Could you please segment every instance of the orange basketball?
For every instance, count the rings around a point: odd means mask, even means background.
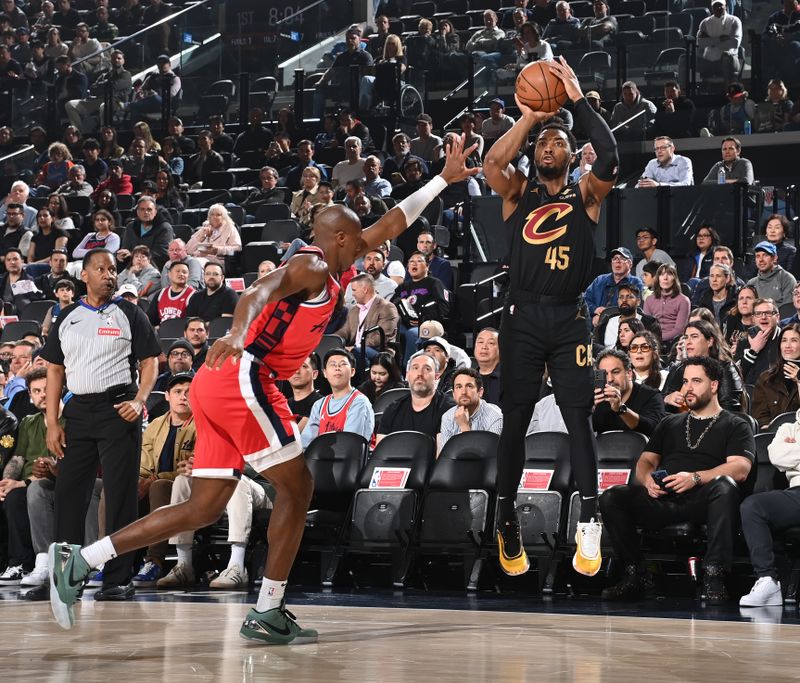
[[[567,101],[567,94],[563,82],[543,62],[537,61],[524,66],[516,80],[516,92],[520,101],[535,111],[555,112]]]

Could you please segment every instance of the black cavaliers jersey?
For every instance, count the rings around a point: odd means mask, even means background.
[[[510,293],[525,292],[529,294],[578,298],[590,283],[595,252],[594,235],[595,222],[587,215],[577,183],[565,187],[555,197],[547,195],[545,187],[534,178],[529,181],[515,211],[506,223],[510,233],[508,241],[509,247]]]

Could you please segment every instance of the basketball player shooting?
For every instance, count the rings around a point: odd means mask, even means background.
[[[510,284],[499,337],[503,367],[509,370],[502,375],[502,402],[504,422],[499,444],[497,479],[498,503],[497,535],[502,569],[511,576],[526,572],[530,566],[522,541],[515,500],[524,465],[524,438],[540,389],[545,364],[550,372],[554,393],[570,436],[570,459],[581,503],[573,566],[578,572],[591,576],[599,571],[601,527],[598,521],[596,446],[591,426],[593,387],[591,343],[582,294],[590,281],[595,250],[593,234],[604,198],[614,186],[618,162],[616,142],[608,126],[585,100],[574,71],[562,59],[535,63],[543,75],[541,93],[558,92],[543,81],[550,75],[558,77],[574,107],[574,118],[587,133],[598,157],[591,170],[572,185],[567,184],[570,166],[575,157],[576,140],[560,122],[545,123],[555,112],[535,111],[515,95],[522,117],[495,143],[485,157],[484,170],[488,185],[503,198],[502,214],[509,231]],[[525,151],[531,161],[529,179],[510,163],[527,142],[530,129],[544,123],[534,143]],[[554,110],[559,106],[554,99],[542,97],[540,102]]]
[[[197,431],[191,497],[184,503],[159,509],[123,529],[86,547],[56,542],[49,547],[51,607],[58,624],[68,630],[74,623],[73,606],[91,569],[111,559],[182,532],[206,527],[219,519],[236,486],[246,461],[269,480],[277,492],[268,530],[269,550],[257,606],[249,611],[239,635],[267,644],[316,642],[317,631],[300,627],[285,606],[285,585],[298,550],[313,489],[312,477],[304,461],[298,430],[286,400],[274,382],[291,377],[318,344],[329,321],[343,297],[337,275],[349,268],[357,258],[402,233],[446,186],[478,173],[480,168],[467,169],[465,162],[476,146],[464,150],[463,135],[446,152],[446,162],[441,174],[398,204],[365,231],[355,213],[339,204],[321,211],[315,222],[315,241],[292,256],[285,265],[258,280],[243,293],[236,307],[230,332],[215,342],[193,380],[190,395]],[[47,432],[48,449],[63,458],[64,433],[59,428]]]

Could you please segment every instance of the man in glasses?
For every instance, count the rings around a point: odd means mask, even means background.
[[[611,430],[637,431],[649,437],[657,425],[667,415],[663,398],[658,390],[643,384],[634,383],[630,357],[622,351],[611,348],[600,352],[595,363],[595,370],[606,374],[606,384],[602,389],[595,386],[594,397],[593,428],[599,434]]]
[[[655,158],[649,161],[636,187],[651,188],[663,185],[676,186],[689,186],[694,184],[692,163],[689,158],[675,153],[675,146],[671,138],[665,136],[655,137],[654,144]]]
[[[780,333],[778,309],[774,301],[768,298],[759,298],[754,303],[754,311],[753,315],[754,325],[748,332],[747,336],[739,340],[736,351],[735,360],[738,364],[745,384],[755,384],[761,373],[776,363],[780,349],[779,337]]]
[[[758,272],[756,276],[749,280],[747,284],[756,288],[759,297],[772,299],[777,307],[792,301],[794,287],[797,283],[795,277],[778,264],[777,246],[765,240],[758,243],[754,248],[754,259]]]
[[[194,351],[192,344],[186,339],[176,339],[169,348],[167,354],[167,370],[158,377],[154,387],[154,391],[166,391],[171,378],[176,375],[194,375],[193,367]]]

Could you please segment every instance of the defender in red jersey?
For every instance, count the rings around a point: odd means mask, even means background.
[[[58,623],[68,629],[74,621],[72,609],[90,569],[116,556],[186,531],[210,525],[221,517],[246,461],[263,474],[275,488],[276,496],[268,530],[269,550],[257,606],[249,612],[240,632],[243,637],[269,644],[315,642],[317,631],[301,628],[284,606],[285,585],[302,537],[307,509],[314,486],[303,457],[296,428],[285,397],[275,388],[275,380],[290,378],[319,342],[329,319],[342,297],[337,276],[350,268],[357,258],[401,234],[446,186],[478,173],[480,168],[466,169],[466,161],[476,146],[464,149],[463,135],[446,151],[446,162],[441,174],[401,202],[365,231],[354,212],[339,204],[322,210],[315,220],[313,244],[292,256],[286,264],[258,280],[242,294],[234,313],[231,330],[208,350],[205,364],[193,379],[190,397],[197,428],[192,491],[189,501],[157,510],[120,531],[85,548],[64,543],[51,545],[51,604]]]

